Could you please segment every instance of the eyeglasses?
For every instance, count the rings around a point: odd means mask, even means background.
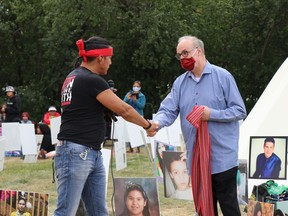
[[[180,53],[178,53],[175,55],[176,59],[180,60],[182,55],[185,59],[189,54],[190,52],[198,48],[199,47],[196,47],[190,50],[184,50]]]

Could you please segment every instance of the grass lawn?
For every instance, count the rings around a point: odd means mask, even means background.
[[[38,160],[37,163],[24,163],[20,158],[14,157],[9,158],[5,158],[4,170],[0,172],[0,189],[26,191],[28,192],[49,193],[49,216],[52,215],[56,205],[57,196],[56,187],[56,183],[52,183],[52,164],[53,160],[49,159],[45,160]],[[146,154],[145,149],[141,148],[141,154],[131,153],[127,154],[127,168],[116,172],[114,164],[112,164],[114,177],[154,177],[154,168]],[[179,216],[194,215],[194,205],[192,201],[178,200],[164,197],[164,188],[163,184],[159,183],[158,188],[161,216]],[[109,172],[108,190],[107,193],[107,203],[109,210],[109,215],[113,215],[111,200],[113,189],[111,170]],[[105,148],[111,148],[110,144]],[[79,213],[78,216],[83,215]]]

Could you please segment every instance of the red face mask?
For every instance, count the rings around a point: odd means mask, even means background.
[[[182,58],[181,61],[181,67],[186,70],[191,71],[194,69],[195,62],[196,62],[194,58],[192,57],[190,58]]]

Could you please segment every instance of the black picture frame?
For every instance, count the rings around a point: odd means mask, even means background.
[[[287,179],[287,137],[285,136],[251,136],[250,138],[249,155],[249,178],[252,179],[264,179],[283,180]],[[273,151],[273,154],[277,156],[281,161],[281,165],[280,167],[281,169],[278,176],[277,176],[273,170],[275,170],[276,169],[273,163],[276,164],[275,159],[277,162],[277,158],[274,158],[274,163],[270,155],[270,161],[267,161],[264,150],[264,145],[265,139],[274,139],[275,143]],[[272,167],[272,164],[274,168],[270,168],[273,172],[272,173],[271,175],[259,174],[259,170],[263,170],[263,168],[266,163],[270,164]],[[257,164],[257,160],[259,160],[258,166]]]

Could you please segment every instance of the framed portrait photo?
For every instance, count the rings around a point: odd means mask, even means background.
[[[183,155],[183,152],[174,152],[164,151],[163,154],[164,170],[165,168],[164,175],[164,196],[169,198],[187,200],[193,200],[191,179],[189,175],[188,174],[188,170],[186,164],[186,156]]]
[[[281,136],[250,136],[250,143],[249,166],[249,178],[254,179],[270,179],[281,180],[287,179],[287,137]]]
[[[156,177],[158,181],[159,182],[163,183],[164,170],[163,153],[165,151],[170,151],[174,152],[176,149],[176,147],[160,141],[155,140],[154,144],[155,148],[155,160],[154,158],[155,169]]]
[[[248,201],[248,185],[247,168],[247,160],[241,160],[240,158],[239,163],[239,165],[238,170],[239,168],[239,172],[237,175],[237,187],[238,203],[243,205],[247,205]]]
[[[47,216],[48,214],[49,202],[49,194],[38,193],[36,192],[18,191],[14,190],[0,189],[0,215],[11,215],[12,212],[15,215],[19,215],[15,212],[22,210],[21,211],[28,213],[24,215],[36,215]]]
[[[134,178],[129,177],[125,178],[114,178],[115,188],[115,195],[114,199],[115,205],[115,210],[116,216],[130,216],[135,215],[152,216],[160,216],[160,209],[158,191],[157,187],[156,178],[145,178],[147,177],[139,178]]]
[[[270,216],[274,215],[274,204],[270,203],[256,201],[250,200],[248,204],[247,211],[247,216],[259,216],[257,215],[266,216]]]

